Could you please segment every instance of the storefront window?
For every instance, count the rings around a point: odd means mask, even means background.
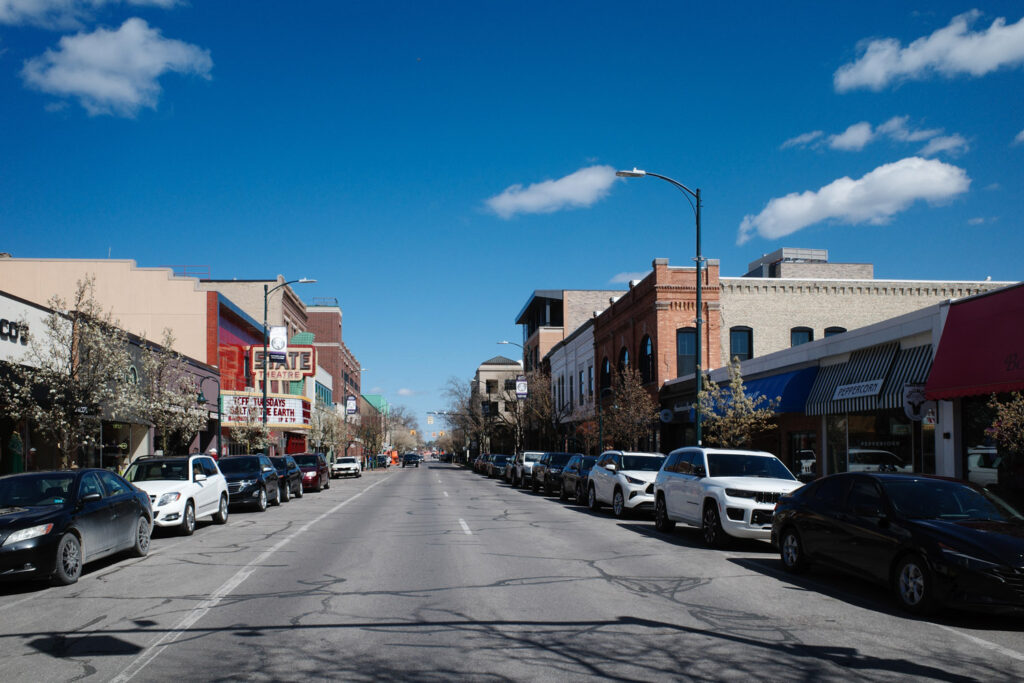
[[[851,471],[912,472],[935,473],[934,426],[911,421],[900,408],[827,417],[828,473]]]
[[[995,417],[995,413],[988,405],[990,398],[986,396],[965,397],[961,404],[962,426],[962,458],[964,477],[972,482],[991,489],[1005,500],[1018,507],[1024,504],[1024,463],[1019,455],[1004,452],[993,440],[988,431]],[[1004,401],[1010,398],[1010,394],[1001,394],[996,397]]]
[[[817,432],[813,431],[791,432],[789,436],[789,444],[787,465],[793,474],[802,480],[808,481],[818,476],[817,461]]]

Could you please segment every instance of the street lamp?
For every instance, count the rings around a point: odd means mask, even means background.
[[[220,396],[221,390],[221,386],[219,378],[214,376],[203,376],[199,383],[199,393],[197,397],[197,402],[204,405],[208,402],[203,387],[207,380],[215,382],[217,390],[217,411],[216,426],[217,448],[218,458],[223,455],[222,450],[221,407]]]
[[[702,274],[703,258],[701,252],[701,189],[692,190],[679,182],[666,176],[634,168],[630,170],[621,170],[616,172],[616,176],[626,178],[640,178],[646,176],[652,176],[668,182],[689,197],[693,197],[695,204],[690,203],[695,212],[696,222],[696,316],[695,322],[696,328],[696,390],[698,398],[695,405],[696,435],[696,444],[701,447],[702,443],[701,408],[699,397],[702,390],[702,332],[703,322],[702,299]]]
[[[269,333],[267,321],[268,311],[268,298],[270,294],[277,290],[290,284],[297,284],[313,283],[318,282],[314,279],[302,278],[295,280],[286,282],[279,284],[272,288],[269,288],[268,284],[264,284],[263,355],[263,400],[262,421],[265,427],[268,421],[267,407],[269,382],[268,377],[268,333]],[[266,448],[267,453],[269,456],[269,442]]]

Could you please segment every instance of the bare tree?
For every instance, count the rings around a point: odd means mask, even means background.
[[[598,422],[592,419],[587,419],[576,424],[575,431],[577,439],[582,445],[584,453],[591,455],[598,444],[599,436],[599,427]]]
[[[143,370],[138,392],[136,412],[155,425],[164,452],[170,452],[170,446],[184,449],[207,424],[208,418],[204,409],[198,402],[198,384],[183,357],[172,349],[175,339],[170,329],[165,328],[160,347],[142,343],[142,366]]]
[[[697,397],[703,419],[702,427],[704,440],[709,444],[724,447],[740,447],[749,445],[755,435],[775,428],[771,421],[781,397],[770,399],[766,396],[751,397],[746,394],[741,372],[739,359],[734,357],[729,366],[729,387],[725,389],[710,380],[710,376],[705,377],[703,390]]]
[[[657,414],[657,406],[643,385],[638,371],[630,367],[625,367],[614,374],[612,386],[612,406],[604,408],[604,425],[605,437],[618,447],[636,450],[641,439],[651,434],[652,430],[651,425]]]
[[[398,451],[410,451],[416,449],[422,442],[422,435],[419,430],[418,421],[408,408],[402,405],[395,405],[390,407],[389,416],[389,421],[392,427],[392,444]]]
[[[372,454],[380,453],[383,445],[384,432],[380,421],[376,419],[364,420],[358,429],[359,437],[363,443],[365,450]]]
[[[526,432],[530,434],[534,447],[544,449],[555,447],[558,436],[558,431],[564,420],[570,414],[567,403],[559,405],[552,390],[552,383],[549,376],[541,370],[531,370],[527,375],[529,391],[523,406],[525,414],[524,423]]]
[[[310,419],[310,425],[309,440],[317,452],[323,452],[325,446],[330,450],[335,440],[335,433],[338,428],[338,417],[336,412],[319,402],[312,413]]]
[[[135,387],[128,381],[131,364],[127,335],[108,312],[104,312],[95,297],[95,277],[78,281],[73,299],[69,303],[59,297],[52,297],[48,303],[53,312],[46,320],[44,329],[31,335],[28,349],[20,365],[11,365],[14,381],[5,388],[5,409],[14,419],[30,419],[40,432],[54,441],[61,454],[61,466],[66,467],[77,461],[80,448],[97,443],[100,421],[106,415],[115,418],[130,415]]]

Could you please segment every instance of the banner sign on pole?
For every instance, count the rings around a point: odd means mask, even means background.
[[[268,359],[273,362],[282,362],[286,360],[288,351],[287,327],[283,326],[272,326],[269,333],[268,350]]]
[[[528,394],[528,390],[527,379],[525,375],[518,375],[516,381],[516,393],[517,399],[521,400],[526,398]]]
[[[357,401],[356,396],[352,395],[348,395],[346,398],[346,413],[350,415],[357,413]]]

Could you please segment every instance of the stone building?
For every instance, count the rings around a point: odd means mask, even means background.
[[[553,346],[563,340],[597,312],[606,309],[610,300],[623,294],[622,290],[563,290],[535,290],[516,317],[516,324],[523,326],[523,358],[526,370],[536,370],[545,356]]]

